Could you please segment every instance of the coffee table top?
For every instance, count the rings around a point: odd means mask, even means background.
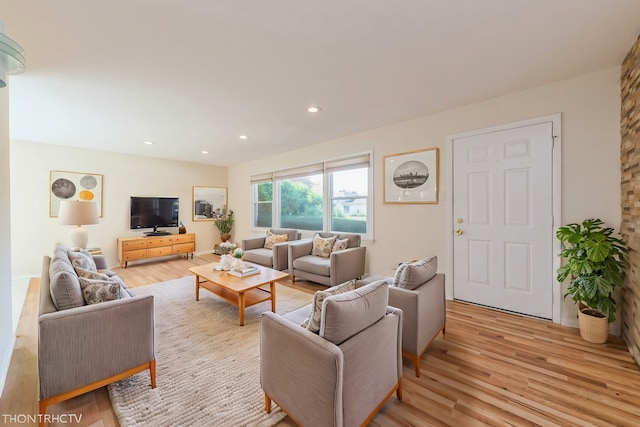
[[[275,270],[264,266],[256,265],[260,270],[259,273],[243,277],[237,277],[225,271],[216,270],[217,263],[212,263],[204,265],[189,268],[190,272],[211,282],[224,287],[235,292],[241,292],[268,284],[287,277],[288,273]]]

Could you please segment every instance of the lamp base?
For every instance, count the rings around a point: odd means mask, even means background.
[[[73,248],[85,249],[87,245],[88,239],[88,234],[86,230],[82,226],[78,226],[71,229],[69,233],[69,237],[71,244]]]

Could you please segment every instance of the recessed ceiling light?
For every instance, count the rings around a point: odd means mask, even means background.
[[[319,107],[315,106],[311,106],[307,108],[307,111],[311,113],[316,113],[320,111],[321,109]]]
[[[153,145],[154,143],[155,142],[148,141],[144,141],[144,144],[149,145]]]
[[[208,151],[204,150],[202,150],[201,153],[204,154],[208,154]]]
[[[246,135],[241,135],[240,134],[239,139],[245,140],[248,139],[248,136]]]

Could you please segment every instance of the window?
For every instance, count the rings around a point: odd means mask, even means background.
[[[273,182],[262,182],[254,185],[254,225],[258,227],[272,227],[273,186]]]
[[[331,201],[331,231],[346,232],[365,234],[367,233],[368,177],[368,168],[359,168],[357,169],[344,170],[330,173],[331,191],[330,197]]]
[[[294,228],[299,230],[359,233],[370,239],[373,229],[372,222],[370,193],[372,184],[370,180],[370,152],[301,167],[253,176],[251,180],[253,191],[254,220],[253,225],[257,227],[275,227]]]

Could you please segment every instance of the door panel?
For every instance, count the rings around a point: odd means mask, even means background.
[[[553,266],[552,168],[553,154],[552,123],[544,123],[453,139],[453,213],[456,233],[453,240],[453,274],[454,298],[544,318],[552,318],[552,284],[549,280]]]

